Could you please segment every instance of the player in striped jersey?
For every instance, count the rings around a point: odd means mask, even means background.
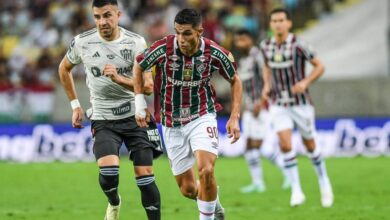
[[[242,91],[242,85],[236,70],[234,59],[231,53],[214,42],[201,36],[203,32],[200,14],[194,9],[183,9],[175,17],[175,27],[176,35],[170,35],[156,42],[142,54],[136,57],[137,61],[134,67],[136,100],[136,118],[140,126],[146,126],[149,114],[146,110],[146,105],[142,93],[142,71],[156,65],[157,72],[154,84],[156,117],[160,114],[163,127],[163,135],[168,156],[174,176],[183,195],[197,201],[201,220],[212,219],[224,219],[224,211],[219,202],[217,194],[217,186],[214,176],[214,166],[218,153],[218,133],[216,117],[216,112],[222,108],[216,101],[216,94],[210,82],[213,73],[219,73],[231,84],[232,98],[232,105],[231,114],[226,126],[229,137],[233,138],[232,144],[240,138],[239,123],[240,106]],[[192,169],[196,161],[199,175],[199,183],[197,183],[193,169]]]
[[[248,30],[242,29],[236,32],[234,36],[234,46],[243,54],[238,63],[238,71],[242,80],[245,97],[245,110],[242,119],[243,134],[247,139],[245,156],[252,179],[252,184],[244,187],[239,190],[243,193],[260,192],[264,192],[266,188],[264,182],[262,173],[262,167],[260,159],[260,150],[267,133],[271,128],[269,121],[269,115],[267,107],[267,103],[263,101],[261,95],[263,87],[262,68],[264,62],[259,48],[255,46],[255,43],[252,35]],[[283,171],[284,163],[281,155],[276,148],[264,154],[262,154]],[[284,182],[282,188],[287,189],[290,185],[290,183],[284,172]]]
[[[82,128],[83,111],[78,100],[71,73],[72,67],[83,62],[85,69],[88,87],[90,91],[92,108],[91,125],[93,140],[93,151],[99,167],[99,183],[108,200],[108,205],[104,220],[118,220],[121,202],[118,191],[119,177],[119,150],[123,142],[129,151],[129,157],[133,162],[136,182],[141,192],[141,200],[149,220],[160,220],[160,194],[154,179],[153,168],[153,159],[162,153],[160,146],[160,138],[154,121],[149,123],[150,127],[146,129],[138,126],[135,120],[132,68],[135,56],[143,51],[147,47],[144,38],[123,28],[118,26],[118,21],[121,14],[116,0],[94,0],[92,4],[93,14],[96,28],[78,35],[73,39],[67,53],[60,64],[59,71],[61,82],[70,101],[73,110],[72,125],[76,128]],[[153,80],[150,71],[144,74],[145,80],[145,93],[152,93]]]
[[[323,207],[330,207],[333,203],[333,193],[330,181],[328,177],[324,161],[321,156],[320,148],[316,147],[315,140],[315,120],[314,111],[309,94],[308,87],[323,74],[324,70],[323,64],[310,47],[306,45],[303,41],[289,31],[292,25],[289,14],[285,9],[277,8],[270,12],[270,26],[274,34],[272,38],[265,40],[261,43],[261,48],[265,61],[263,72],[264,83],[263,94],[264,99],[270,98],[271,104],[270,111],[274,128],[278,134],[280,147],[283,153],[286,171],[292,183],[292,193],[290,203],[291,206],[301,205],[305,200],[305,196],[302,191],[299,178],[296,155],[291,146],[292,131],[295,125],[300,133],[304,144],[307,150],[315,168],[318,176],[321,194],[321,202]],[[312,72],[306,76],[305,69],[305,61],[312,63],[313,68]]]

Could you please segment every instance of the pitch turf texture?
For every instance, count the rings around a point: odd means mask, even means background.
[[[220,158],[217,163],[216,174],[218,183],[221,187],[221,200],[226,209],[228,220],[289,220],[293,219],[306,220],[347,220],[371,220],[390,219],[390,158],[382,157],[370,159],[364,158],[343,158],[327,159],[327,165],[329,174],[333,183],[335,194],[335,205],[331,208],[325,209],[320,206],[320,198],[317,181],[313,168],[307,158],[299,157],[299,168],[301,175],[301,180],[307,199],[305,205],[295,208],[289,208],[289,192],[281,190],[282,177],[278,169],[263,159],[263,165],[267,192],[245,195],[239,193],[238,189],[242,186],[249,183],[250,179],[245,162],[242,158]],[[96,220],[103,219],[107,203],[105,198],[98,185],[98,169],[94,163],[48,163],[26,164],[13,164],[1,162],[0,167],[0,219],[55,220]],[[156,178],[162,197],[162,220],[196,220],[198,215],[196,203],[181,196],[169,168],[167,158],[161,158],[155,162]],[[122,157],[120,176],[120,193],[122,197],[121,219],[130,219],[139,220],[146,219],[144,211],[140,203],[140,194],[135,182],[131,164]]]

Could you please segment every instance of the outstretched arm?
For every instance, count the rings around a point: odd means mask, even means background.
[[[233,139],[231,143],[235,143],[240,137],[240,129],[239,125],[240,111],[241,102],[242,94],[242,83],[237,73],[234,75],[230,81],[231,85],[231,95],[232,101],[231,112],[230,117],[226,125],[226,129],[228,134],[228,137]]]
[[[79,102],[77,98],[77,94],[75,88],[73,78],[71,72],[71,71],[74,66],[68,59],[66,55],[61,62],[58,70],[61,83],[70,102],[73,111],[72,118],[72,126],[75,128],[82,128],[83,111]]]

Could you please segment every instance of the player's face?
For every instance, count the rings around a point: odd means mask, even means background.
[[[117,6],[109,4],[99,8],[97,7],[93,7],[93,11],[94,19],[96,26],[101,36],[106,39],[111,39],[111,36],[112,38],[114,32],[118,26],[119,18],[121,14],[121,12],[119,11]]]
[[[247,35],[243,34],[241,35],[235,35],[234,38],[234,44],[236,48],[240,51],[244,52],[248,52],[251,48],[253,46],[253,42],[251,38]]]
[[[175,28],[177,41],[180,49],[182,51],[185,53],[187,52],[191,52],[195,50],[199,42],[199,40],[203,32],[203,28],[201,26],[195,27],[194,27],[190,24],[181,24],[175,23]]]
[[[289,32],[290,29],[292,25],[292,23],[289,19],[288,21],[286,14],[282,12],[280,12],[278,13],[272,14],[270,20],[270,26],[272,30],[275,35],[284,35]]]

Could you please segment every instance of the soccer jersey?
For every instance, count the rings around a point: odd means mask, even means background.
[[[272,73],[271,79],[272,83],[271,93],[270,96],[273,104],[276,104],[282,106],[288,106],[312,104],[308,89],[303,94],[292,94],[291,90],[293,85],[305,78],[305,62],[314,59],[315,54],[311,48],[305,43],[294,35],[290,33],[285,41],[280,45],[278,45],[274,37],[273,38],[262,41],[261,48],[265,61],[271,69]]]
[[[263,63],[263,59],[260,50],[256,47],[252,47],[250,50],[249,55],[241,58],[238,62],[238,71],[240,78],[243,83],[243,88],[246,96],[245,101],[247,109],[252,110],[255,102],[259,101],[261,97],[263,86],[262,69]]]
[[[120,85],[112,81],[110,78],[103,75],[103,69],[106,64],[111,64],[116,67],[118,74],[131,78],[132,76],[132,69],[134,62],[134,57],[143,51],[146,47],[146,43],[143,37],[139,35],[126,30],[120,27],[120,37],[112,41],[106,41],[100,36],[96,28],[91,30],[78,35],[72,40],[66,55],[69,61],[73,64],[79,64],[83,62],[86,74],[86,83],[90,91],[90,99],[92,106],[92,120],[114,120],[126,118],[134,115],[134,93]]]
[[[170,35],[156,42],[148,49],[135,58],[143,69],[148,69],[153,66],[156,66],[155,88],[155,116],[158,120],[161,115],[161,123],[167,127],[177,127],[188,123],[203,115],[216,112],[222,108],[216,101],[216,94],[214,89],[210,82],[213,73],[217,72],[222,75],[225,79],[230,80],[236,72],[236,66],[232,54],[212,41],[206,38],[201,38],[201,43],[200,50],[195,53],[192,57],[188,57],[181,53],[178,47],[177,41],[175,35]]]

